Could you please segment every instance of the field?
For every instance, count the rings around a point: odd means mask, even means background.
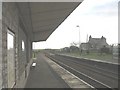
[[[63,53],[63,54],[77,57],[84,58],[95,59],[103,61],[111,62],[116,63],[119,61],[114,59],[113,60],[113,55],[111,54],[104,54],[106,53],[102,54],[98,53],[94,53],[84,54],[86,53],[81,54],[77,52],[73,52],[75,53],[72,52],[70,53]]]

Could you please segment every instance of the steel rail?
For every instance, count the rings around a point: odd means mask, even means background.
[[[113,88],[95,79],[79,71],[78,71],[75,69],[57,60],[53,57],[48,55],[46,56],[51,59],[55,62],[62,66],[63,67],[77,76],[83,80],[88,83],[92,86],[99,90],[99,89],[104,88],[106,88],[110,90],[117,90]],[[94,85],[95,85],[95,86],[94,87]]]

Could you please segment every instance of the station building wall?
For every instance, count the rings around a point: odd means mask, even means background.
[[[1,75],[2,71],[2,23],[1,22],[2,22],[0,18],[0,89],[1,90],[2,88],[2,73]]]
[[[30,66],[32,62],[32,41],[31,41],[29,36],[28,35],[25,31],[25,27],[26,27],[23,22],[22,20],[23,20],[20,15],[21,15],[19,9],[17,7],[16,3],[12,2],[3,2],[2,5],[2,30],[0,30],[0,58],[1,56],[0,61],[0,71],[2,74],[0,77],[1,81],[0,79],[0,89],[1,87],[4,88],[11,88],[9,87],[8,86],[8,75],[7,60],[8,62],[7,57],[7,30],[9,30],[14,33],[15,37],[14,35],[14,52],[15,68],[15,85],[12,87],[19,88],[24,88],[25,83],[29,74]],[[24,42],[24,51],[22,48],[22,42]]]

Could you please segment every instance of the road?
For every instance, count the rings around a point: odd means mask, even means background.
[[[96,88],[118,88],[118,65],[114,64],[110,64],[101,62],[99,62],[88,60],[77,58],[71,57],[55,54],[53,54],[49,55],[51,54],[47,55],[49,54],[45,55],[50,58],[57,63],[77,76],[78,77],[80,78],[91,85]]]

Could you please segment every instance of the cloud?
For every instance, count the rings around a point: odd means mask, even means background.
[[[79,40],[79,29],[80,29],[81,37],[81,42],[86,42],[87,33],[89,35],[91,35],[96,38],[100,38],[102,36],[106,37],[108,43],[110,44],[118,42],[118,19],[117,15],[118,11],[118,0],[84,0],[82,4],[81,3],[79,7],[65,20],[66,21],[62,23],[48,39],[46,42],[41,43],[37,46],[36,44],[36,47],[41,48],[58,48],[65,47],[70,45],[70,43],[74,42],[78,42]],[[78,25],[81,27],[79,28],[77,28],[76,25]]]
[[[105,16],[116,16],[118,13],[118,4],[119,0],[88,0],[90,1],[86,0],[86,1],[82,3],[85,4],[81,6],[81,10],[83,7],[82,13],[83,11],[82,15],[90,15]]]

